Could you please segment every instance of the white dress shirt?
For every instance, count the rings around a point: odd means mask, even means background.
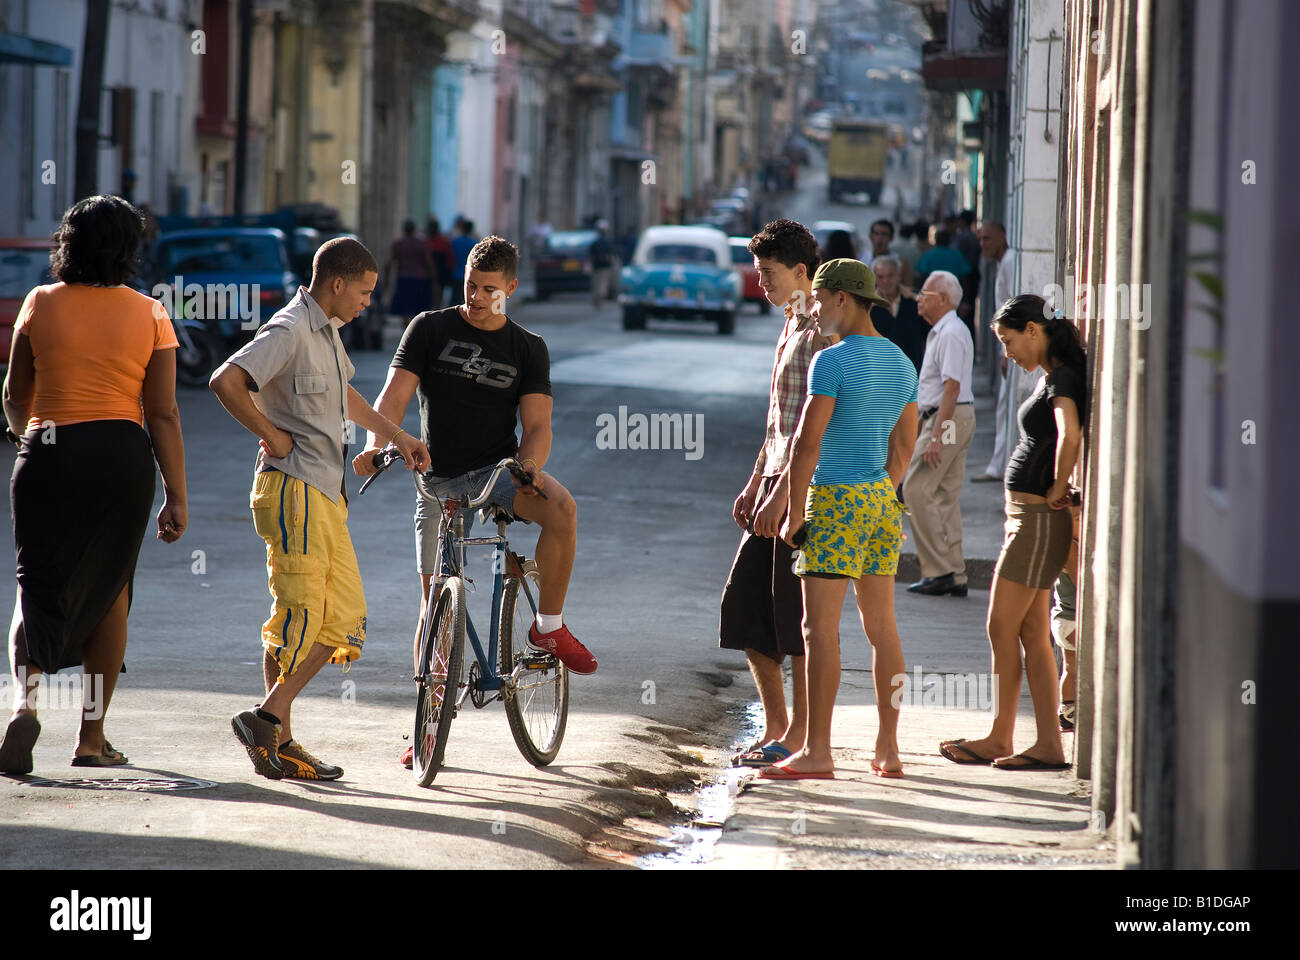
[[[932,328],[927,336],[925,351],[918,384],[918,405],[921,411],[939,406],[942,398],[945,380],[956,380],[960,385],[956,402],[973,402],[972,375],[974,349],[970,332],[954,310],[950,310]]]

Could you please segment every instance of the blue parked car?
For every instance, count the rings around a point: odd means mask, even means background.
[[[171,231],[161,235],[153,252],[148,291],[168,304],[182,346],[177,356],[179,382],[200,387],[219,361],[255,334],[257,328],[295,295],[300,279],[291,269],[287,236],[280,229],[265,227],[211,227]]]
[[[660,316],[681,319],[700,319],[717,324],[719,334],[732,334],[735,327],[735,314],[742,297],[742,279],[732,266],[728,236],[720,230],[701,226],[655,226],[647,229],[638,241],[631,265],[622,269],[620,302],[625,330],[645,329],[647,317]]]

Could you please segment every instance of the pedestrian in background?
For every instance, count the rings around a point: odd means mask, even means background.
[[[834,230],[829,233],[825,244],[820,253],[822,262],[827,262],[833,259],[857,259],[857,253],[856,246],[849,232],[844,230]]]
[[[959,251],[950,245],[951,235],[946,229],[935,230],[933,245],[921,255],[917,263],[915,280],[923,285],[931,273],[942,270],[950,273],[959,280],[970,270],[969,264]]]
[[[973,340],[955,311],[961,295],[960,282],[948,271],[933,271],[917,299],[920,316],[933,328],[928,332],[918,389],[920,416],[918,441],[902,485],[923,579],[907,587],[911,594],[967,596],[967,580],[962,549],[961,489],[965,478],[965,459],[975,427],[973,407]]]
[[[1011,297],[1014,287],[1015,251],[1008,246],[1005,227],[997,221],[986,221],[979,227],[978,238],[982,255],[997,264],[994,292],[994,312]],[[1015,411],[1014,393],[1008,390],[1008,361],[1004,355],[1000,360],[1001,375],[995,410],[995,444],[991,458],[983,473],[972,478],[974,482],[1002,481],[1010,451],[1008,438],[1011,427],[1009,423]]]
[[[24,299],[15,325],[3,395],[10,439],[20,443],[11,481],[11,507],[17,563],[17,597],[8,641],[14,685],[13,711],[0,748],[0,772],[24,774],[33,770],[32,750],[40,731],[34,699],[39,676],[80,664],[86,701],[72,766],[112,767],[129,762],[105,737],[104,720],[124,658],[135,568],[155,493],[155,460],[162,474],[165,500],[157,518],[159,540],[175,543],[187,528],[187,498],[183,438],[175,395],[177,338],[162,304],[127,287],[145,224],[140,212],[120,197],[96,196],[77,202],[62,217],[50,263],[55,283],[34,288]]]
[[[900,265],[899,279],[902,286],[912,288],[915,265],[920,255],[915,239],[917,229],[915,224],[904,223],[900,226],[899,237],[891,246],[891,252],[898,258]]]
[[[1072,525],[1072,540],[1066,563],[1053,588],[1052,635],[1062,650],[1062,669],[1060,685],[1060,710],[1058,716],[1061,732],[1072,731],[1075,725],[1075,700],[1077,689],[1077,667],[1076,618],[1079,536],[1081,505],[1073,502],[1070,506]]]
[[[897,258],[888,255],[875,258],[871,267],[876,278],[876,294],[889,303],[888,307],[876,305],[872,307],[872,322],[877,330],[901,348],[912,362],[919,375],[924,357],[925,345],[931,327],[919,316],[917,300],[899,283],[900,267]]]
[[[434,301],[434,290],[437,285],[437,273],[427,239],[417,233],[414,221],[408,219],[402,225],[402,236],[393,242],[385,269],[384,283],[387,288],[394,291],[387,312],[402,317],[403,325],[416,315],[432,308]]]
[[[1006,536],[996,565],[987,622],[998,701],[990,734],[978,740],[942,741],[939,752],[946,758],[958,764],[989,764],[1008,770],[1068,769],[1061,744],[1058,677],[1050,639],[1049,593],[1067,561],[1072,543],[1070,477],[1079,460],[1088,404],[1086,358],[1079,331],[1071,321],[1046,311],[1043,297],[1021,294],[1004,303],[993,319],[993,330],[1009,359],[1027,369],[1044,368],[1049,372],[1019,411],[1020,439],[1008,465],[1005,482]],[[1036,739],[1029,749],[1014,756],[1014,731],[1020,687],[1022,650],[1036,720]]]
[[[451,284],[452,270],[452,250],[450,239],[441,232],[439,219],[430,216],[426,226],[426,239],[435,269],[432,303],[432,309],[441,309],[447,288]]]
[[[814,280],[814,315],[821,333],[843,338],[815,355],[809,373],[808,396],[799,423],[789,467],[789,510],[779,535],[788,544],[795,545],[797,531],[803,535],[795,570],[802,577],[808,706],[808,733],[802,748],[788,758],[759,772],[759,778],[783,780],[835,778],[831,746],[832,716],[840,678],[839,625],[848,584],[852,581],[862,625],[873,651],[872,669],[879,721],[871,768],[878,777],[903,777],[897,738],[899,711],[894,694],[905,667],[894,611],[894,578],[898,564],[902,510],[896,493],[916,438],[917,377],[904,352],[873,329],[869,309],[880,304],[871,270],[856,260],[836,260],[820,266]]]
[[[863,258],[865,263],[869,266],[873,264],[876,257],[890,256],[890,248],[894,238],[894,227],[891,221],[884,219],[878,219],[872,223],[869,232],[869,241],[872,247],[869,255]]]
[[[377,264],[363,243],[342,236],[323,243],[314,256],[312,281],[258,330],[257,335],[215,371],[209,385],[230,415],[260,440],[250,500],[254,529],[264,541],[272,607],[261,633],[266,700],[232,718],[231,727],[259,774],[270,779],[332,780],[342,776],[343,768],[320,761],[292,737],[290,712],[293,701],[326,662],[348,664],[360,657],[366,637],[366,604],[360,573],[347,525],[348,509],[345,489],[346,419],[389,439],[402,454],[408,469],[426,469],[429,461],[426,446],[374,411],[349,382],[355,371],[337,332],[366,308],[377,279]]]
[[[597,237],[591,247],[592,273],[592,304],[594,310],[600,310],[611,294],[613,274],[617,266],[615,249],[608,237],[608,222],[602,219],[596,222]]]
[[[799,579],[793,571],[793,549],[777,537],[789,500],[788,462],[796,427],[807,395],[809,367],[816,353],[828,344],[810,314],[813,300],[812,277],[818,266],[817,240],[803,225],[784,218],[767,224],[749,243],[762,290],[771,305],[783,307],[787,319],[776,348],[770,385],[765,436],[749,479],[733,505],[733,520],[744,531],[724,589],[720,606],[719,647],[744,651],[764,710],[765,725],[761,736],[750,748],[733,757],[733,764],[758,768],[778,762],[803,745],[807,732],[807,696],[802,625],[804,610]],[[792,715],[786,708],[781,664],[790,655],[793,687]]]
[[[470,252],[478,241],[474,236],[474,222],[459,217],[456,235],[450,240],[453,254],[452,267],[452,292],[449,305],[454,306],[464,302],[464,281],[466,265]]]

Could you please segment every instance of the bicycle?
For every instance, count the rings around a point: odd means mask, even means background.
[[[569,701],[568,671],[554,655],[528,647],[526,641],[538,611],[539,575],[535,562],[510,551],[505,529],[511,519],[501,508],[493,508],[491,517],[497,524],[497,536],[465,537],[464,517],[483,506],[504,469],[526,487],[533,482],[519,461],[508,457],[497,464],[482,491],[466,503],[436,497],[425,490],[413,470],[413,481],[420,496],[437,505],[441,514],[438,536],[439,572],[432,582],[424,615],[415,679],[418,688],[413,747],[412,773],[421,787],[429,786],[442,766],[450,725],[467,696],[476,709],[503,700],[511,732],[520,753],[534,766],[545,767],[557,757],[566,726]],[[465,572],[467,546],[492,545],[493,549],[492,619],[486,652],[466,607],[466,584],[474,585]],[[364,482],[358,495],[402,456],[391,446],[372,458],[378,471]],[[466,677],[461,679],[467,634],[475,655]],[[486,523],[487,508],[480,513]]]

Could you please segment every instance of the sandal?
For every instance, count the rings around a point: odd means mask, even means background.
[[[94,754],[79,756],[74,756],[71,765],[75,767],[106,767],[123,765],[128,763],[128,758],[120,752],[115,750],[107,740],[105,740],[104,749],[100,754]]]
[[[1071,770],[1072,764],[1068,762],[1056,763],[1050,763],[1022,753],[1011,757],[999,759],[993,763],[994,767],[1004,770]],[[1022,760],[1024,763],[1008,764],[1007,760]]]
[[[736,758],[733,765],[738,766],[756,768],[768,767],[789,757],[793,752],[780,744],[774,742],[754,749],[743,754]]]
[[[988,765],[992,763],[994,758],[983,757],[970,749],[962,745],[966,742],[965,738],[940,744],[940,755],[950,761],[962,765]],[[952,749],[959,751],[965,756],[958,756],[948,752]]]
[[[41,727],[36,715],[30,712],[23,712],[12,716],[0,744],[0,772],[11,774],[30,774],[33,769],[32,751],[40,733]]]

